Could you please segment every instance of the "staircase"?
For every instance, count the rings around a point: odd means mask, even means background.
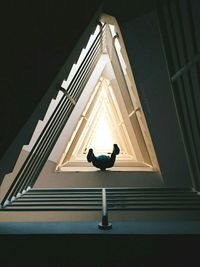
[[[150,233],[154,232],[165,233],[182,233],[194,231],[199,233],[200,207],[200,197],[198,193],[188,188],[148,188],[136,187],[128,188],[128,187],[116,188],[51,188],[44,188],[31,189],[20,196],[14,199],[8,204],[0,208],[2,215],[8,212],[20,213],[23,212],[31,212],[31,214],[42,212],[45,214],[51,212],[56,212],[68,214],[70,219],[58,222],[21,222],[0,223],[3,230],[5,225],[14,227],[14,232],[21,232],[20,227],[25,227],[23,231],[31,231],[36,232],[42,226],[42,232],[48,231],[57,233],[60,231],[72,231],[73,233],[82,232],[98,233],[99,229],[104,230],[113,228],[109,233],[124,233],[128,234],[135,233]],[[73,219],[74,214],[78,214],[79,220]],[[44,229],[43,223],[48,227]],[[61,227],[59,231],[58,226]]]
[[[85,56],[72,80],[70,82],[66,90],[62,88],[60,88],[64,93],[52,114],[51,115],[36,141],[23,165],[18,173],[3,199],[1,204],[4,206],[11,201],[35,184],[36,180],[50,154],[54,146],[77,102],[92,72],[101,54],[102,35],[105,27],[105,25],[100,27],[101,28],[98,34],[95,38],[90,48]]]
[[[200,197],[198,193],[189,189],[169,188],[105,188],[106,195],[107,207],[108,211],[152,211],[177,210],[175,211],[186,210],[195,210],[200,211]],[[39,188],[35,189],[31,189],[24,194],[10,202],[6,207],[0,210],[13,211],[97,211],[102,209],[103,195],[102,193],[103,189],[99,188],[73,188],[69,189],[67,188],[47,189],[49,188],[42,189]]]

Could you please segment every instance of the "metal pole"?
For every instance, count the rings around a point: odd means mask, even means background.
[[[112,229],[112,224],[108,222],[107,204],[106,197],[106,189],[104,188],[102,188],[102,222],[100,222],[98,226],[99,228],[99,229],[103,230],[107,230]]]

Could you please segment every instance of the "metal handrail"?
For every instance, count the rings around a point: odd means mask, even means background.
[[[62,125],[65,124],[68,118],[71,113],[72,112],[68,112],[68,109],[65,113],[66,108],[62,114],[61,118],[59,118],[57,126],[54,123],[54,128],[56,128],[54,132],[54,136],[53,136],[50,138],[48,139],[53,140],[55,139],[53,137],[58,133],[59,136],[60,131],[59,131],[61,127],[62,130]],[[29,182],[27,184],[28,187],[30,181],[31,183],[30,185],[32,186],[32,179],[29,179]],[[46,145],[46,150],[50,150],[49,144],[47,147]],[[43,154],[45,154],[45,149],[43,152]],[[42,146],[44,146],[44,150],[45,148],[45,144]],[[73,108],[73,106],[70,107]],[[83,88],[83,85],[82,86]],[[81,92],[81,89],[80,90]],[[52,131],[51,132],[52,134]]]
[[[71,112],[68,112],[68,106],[64,106],[65,103],[63,104],[64,108],[64,112],[61,113],[59,117],[58,116],[56,121],[56,119],[54,119],[54,123],[53,128],[56,128],[59,132],[59,125],[61,125],[64,117],[65,121],[66,121]],[[37,152],[38,153],[44,148],[42,155],[43,154],[44,154],[47,149],[49,149],[49,144],[47,145],[48,140],[52,140],[54,139],[52,135],[53,130],[51,127],[51,135],[49,136],[50,135],[46,133],[46,134],[41,142],[43,142],[43,146],[41,143],[40,148]],[[24,188],[25,188],[29,185],[33,185],[29,183],[33,180],[30,178],[26,184],[25,184]],[[71,109],[72,108],[74,107],[68,102],[69,103],[65,102],[69,105],[71,105]],[[33,156],[35,157],[37,161],[37,154]],[[34,164],[33,167],[37,168],[37,165]],[[34,172],[34,170],[32,167],[33,171],[31,172]],[[58,128],[56,125],[58,124]],[[32,160],[32,164],[34,163]],[[31,174],[29,175],[31,178]],[[90,64],[89,67],[90,69]],[[38,160],[36,163],[37,164]],[[58,123],[57,122],[58,120]],[[64,123],[65,125],[65,122]],[[45,149],[46,147],[46,150]]]
[[[58,132],[54,132],[54,136],[55,135],[59,136],[63,128],[71,113],[72,112],[68,112],[64,115],[63,115],[56,130]],[[88,78],[93,68],[96,63],[98,57],[96,56],[94,61],[89,68],[89,69],[80,87],[83,89],[85,86],[88,80]],[[34,176],[36,177],[35,179],[30,177],[29,181],[26,186],[30,185],[32,187],[34,183],[36,178],[37,178],[37,175]],[[50,147],[48,143],[48,146],[46,148],[47,151],[51,152],[51,145]],[[80,88],[80,93],[81,95],[82,91]],[[40,165],[40,161],[38,161],[39,167]],[[53,142],[54,140],[54,138],[50,138],[52,139]],[[55,143],[51,144],[54,145],[54,144]],[[37,170],[36,168],[35,172]]]
[[[104,187],[102,190],[102,220],[99,224],[99,226],[98,224],[99,229],[104,230],[108,230],[112,228],[112,224],[110,222],[109,224],[108,218],[107,203],[106,193],[106,189]]]
[[[22,166],[15,179],[8,190],[1,203],[3,205],[7,204],[6,201],[9,200],[9,201],[14,197],[20,192],[20,193],[33,183],[35,182],[35,178],[31,178],[32,173],[39,175],[40,169],[41,169],[41,165],[45,163],[46,159],[46,154],[48,158],[49,153],[49,149],[42,150],[42,147],[46,145],[46,140],[49,141],[48,137],[50,136],[51,144],[55,143],[55,139],[62,129],[61,128],[64,124],[62,119],[68,117],[71,112],[73,107],[70,107],[69,100],[64,94],[54,111],[36,142],[31,151],[29,155]],[[101,32],[104,28],[106,24],[104,24],[85,57],[82,63],[79,67],[68,87],[70,93],[75,86],[80,83],[80,74],[84,72],[84,66],[89,66],[85,63],[95,55],[95,46],[98,42],[98,38],[100,41]],[[41,152],[42,156],[41,154],[42,160],[39,165],[40,168],[34,169],[34,165],[35,163],[31,160],[38,160],[38,157],[35,157]],[[58,122],[55,126],[55,121],[59,118],[60,113],[64,115]],[[57,129],[52,138],[52,127]],[[81,93],[79,89],[78,97]],[[84,80],[81,87],[85,84]],[[65,106],[64,111],[63,110],[63,106]],[[89,71],[88,73],[87,77],[89,75]],[[67,103],[67,109],[66,107]],[[25,175],[28,174],[28,176]]]
[[[78,92],[77,91],[76,99],[77,99],[82,92],[82,90],[87,82],[89,76],[96,62],[97,56],[98,58],[98,53],[96,53],[95,52],[93,61],[91,61],[92,63],[88,65],[88,69],[89,68],[85,74],[84,78],[82,80],[80,85],[79,83],[77,87],[80,88]],[[62,114],[61,118],[59,118],[58,126],[57,128],[58,136],[60,133],[59,129],[63,130],[62,129],[62,125],[65,124],[68,118],[71,113],[72,112],[66,112]],[[30,178],[26,184],[26,186],[25,187],[29,185],[32,186],[34,182],[34,179],[31,178],[31,175]],[[46,150],[51,150],[49,144],[45,146],[45,143],[44,146],[43,144],[45,150],[46,147]],[[45,152],[44,150],[43,155]],[[97,51],[100,52],[100,50]],[[56,135],[56,134],[57,133],[53,134]],[[54,139],[52,138],[51,138],[52,140]],[[38,166],[34,167],[37,168],[37,167]],[[55,123],[54,126],[55,128]],[[40,163],[39,161],[38,163]],[[78,94],[78,97],[77,96]]]
[[[1,207],[0,211],[15,212],[23,212],[28,211],[37,212],[42,211],[49,212],[53,211],[62,212],[101,212],[101,221],[98,225],[99,230],[107,230],[112,228],[112,224],[108,221],[108,211],[115,213],[119,211],[129,212],[142,212],[150,211],[154,212],[177,211],[193,211],[200,212],[200,197],[197,192],[190,189],[163,188],[157,188],[157,194],[156,192],[156,188],[91,188],[63,188],[51,189],[53,188],[46,189],[38,188],[36,189],[32,189],[19,198],[16,199],[5,207]],[[130,193],[134,194],[134,198],[130,198]],[[153,194],[153,196],[149,197],[149,193]],[[117,196],[112,194],[118,192]],[[176,193],[176,197],[174,197],[174,193]],[[190,197],[188,199],[188,193]]]

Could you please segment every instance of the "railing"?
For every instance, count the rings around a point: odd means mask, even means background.
[[[17,175],[4,197],[1,204],[3,206],[7,205],[11,201],[12,201],[17,197],[26,192],[27,189],[31,188],[34,184],[57,140],[71,113],[83,90],[102,52],[102,34],[104,34],[105,25],[102,25],[99,33],[96,37],[94,41],[74,76],[67,89],[65,90],[61,88],[64,93],[56,108],[55,109],[44,128],[28,156]]]
[[[121,91],[122,95],[124,95],[124,100],[125,98],[127,102],[128,100],[129,105],[132,105],[131,110],[132,112],[135,108],[133,105],[131,97],[129,90],[129,86],[128,86],[124,71],[122,67],[118,53],[115,44],[115,40],[120,36],[116,35],[113,38],[109,27],[107,27],[107,36],[106,34],[107,39],[107,43],[109,46],[107,47],[107,51],[109,55],[109,56],[112,60],[113,63],[112,66],[114,68],[114,72],[117,74],[116,77],[116,78],[121,89],[124,89],[122,90]],[[128,109],[127,112],[129,113]],[[113,45],[110,45],[111,44]]]
[[[107,27],[107,36],[106,34],[107,42],[107,51],[112,62],[112,66],[114,70],[119,87],[122,95],[125,102],[125,106],[128,114],[130,118],[131,123],[133,123],[136,130],[137,136],[137,140],[138,140],[141,151],[143,151],[143,156],[147,164],[151,165],[153,164],[152,159],[153,161],[152,155],[153,153],[150,155],[149,140],[143,118],[143,116],[141,116],[141,108],[139,107],[139,103],[137,103],[136,99],[133,99],[133,97],[131,93],[130,94],[131,88],[130,81],[128,82],[129,79],[125,69],[122,67],[122,63],[120,59],[119,53],[117,50],[115,42],[119,37],[118,34],[117,34],[113,36],[109,27]]]
[[[11,202],[5,207],[1,207],[0,211],[4,211],[8,212],[15,211],[15,212],[30,211],[34,212],[41,211],[79,212],[77,211],[86,212],[93,212],[97,211],[102,212],[102,221],[98,224],[99,229],[106,230],[111,229],[112,225],[108,220],[108,212],[120,211],[124,212],[137,211],[150,211],[159,212],[164,211],[200,211],[200,197],[196,192],[189,189],[169,188],[70,188],[59,188],[55,189],[47,188],[45,189],[39,188],[37,189],[31,189]]]
[[[112,224],[110,222],[109,224],[108,218],[107,203],[106,190],[104,187],[102,190],[102,220],[99,224],[99,229],[104,230],[108,230],[112,228]]]

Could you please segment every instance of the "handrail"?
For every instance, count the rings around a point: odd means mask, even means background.
[[[60,120],[61,122],[63,117],[64,118],[65,118],[66,121],[66,117],[67,117],[65,112],[63,113],[62,111],[61,116],[58,117],[58,121],[59,119],[58,124]],[[86,78],[87,78],[91,70],[90,66],[91,64],[89,66],[89,71],[86,76]],[[56,120],[54,118],[54,128],[56,126],[55,123]],[[82,83],[80,87],[81,88],[84,86],[83,83]],[[46,134],[46,138],[48,138],[48,134]],[[79,87],[78,84],[77,87]],[[81,91],[81,90],[82,89],[78,90]],[[29,185],[28,183],[27,186]]]
[[[29,155],[22,166],[15,179],[12,183],[4,197],[1,203],[3,206],[7,204],[19,194],[19,195],[23,192],[25,192],[28,186],[32,186],[37,178],[51,151],[52,147],[56,141],[58,136],[63,128],[66,122],[74,107],[74,106],[69,100],[67,96],[64,93],[63,96],[52,114],[40,135],[29,154]],[[68,94],[74,98],[78,98],[87,82],[87,80],[95,65],[96,60],[99,58],[101,51],[99,48],[99,42],[101,42],[101,36],[103,29],[104,31],[105,23],[93,42],[93,43],[89,50],[85,56],[82,62],[74,76],[67,89]]]
[[[71,112],[68,112],[68,109],[65,113],[65,110],[62,114],[61,118],[58,118],[58,123],[54,125],[55,131],[54,130],[54,135],[59,135],[60,131],[61,128],[62,130],[62,125],[65,124]],[[84,87],[86,83],[91,70],[93,68],[94,64],[95,61],[96,63],[96,58],[95,58],[93,63],[89,67],[89,69],[85,77],[84,78],[84,82],[82,82],[80,88],[84,88]],[[51,151],[50,147],[48,146],[50,145],[43,145],[44,149],[43,154],[45,153],[45,149]],[[29,181],[26,185],[26,186],[30,185],[30,186],[34,185],[32,183],[31,175]],[[50,136],[50,143],[51,141],[52,140],[54,136],[51,138]],[[72,108],[75,106],[72,104],[73,106],[71,106]],[[81,89],[78,91],[82,91]],[[64,108],[67,107],[66,105]],[[37,168],[37,164],[36,167],[34,168]],[[38,163],[40,163],[39,161]],[[59,126],[56,126],[57,125]],[[48,139],[48,136],[47,137]]]
[[[58,108],[62,105],[65,104],[66,98],[65,100],[64,96],[63,96],[55,110],[46,125],[39,137],[38,140],[40,140],[44,134],[48,137],[48,135],[47,133],[52,124],[49,123],[52,122],[54,120],[55,123],[55,119],[60,116]],[[92,49],[93,47],[100,35],[98,34],[93,43],[90,49],[84,59],[82,63],[79,67],[79,68],[71,82],[69,86],[67,87],[70,89],[74,87],[77,86],[77,77],[82,71],[84,66],[84,62],[88,62],[87,61],[90,55],[91,56],[93,49]],[[36,143],[32,149],[32,151],[30,152],[29,156],[25,162],[22,168],[21,169],[23,175],[23,172],[24,168],[23,168],[26,163],[28,164],[28,160],[29,160],[32,154],[31,153],[32,152],[36,149],[39,142],[36,142]],[[54,118],[53,117],[56,111],[58,111]],[[13,195],[17,192],[15,190],[12,195]],[[21,175],[20,171],[19,173],[19,177]],[[46,129],[48,131],[45,133]],[[47,126],[49,126],[48,130],[47,127]],[[18,182],[21,183],[21,181]],[[16,189],[18,189],[17,186]],[[70,91],[72,90],[68,90]],[[3,200],[2,202],[4,202]]]
[[[79,67],[76,73],[75,74],[75,75],[70,83],[70,84],[67,89],[68,89],[68,92],[70,95],[73,90],[71,90],[75,87],[74,85],[77,79],[77,76],[78,78],[87,64],[89,58],[93,53],[95,51],[95,47],[96,48],[98,43],[101,42],[101,37],[100,39],[101,33],[101,31],[104,31],[104,27],[103,25],[102,29],[96,37],[86,55]]]
[[[116,58],[118,69],[119,67],[119,73],[122,75],[120,75],[122,79],[124,86],[125,84],[126,90],[128,93],[130,99],[131,99],[131,95],[130,94],[129,89],[126,78],[125,79],[125,74],[120,62],[120,60],[115,44],[115,40],[118,39],[119,39],[119,35],[117,32],[112,38],[112,34],[110,29],[108,26],[108,32],[109,38],[110,38],[112,42],[112,46],[113,48],[112,50],[114,54],[115,59]],[[133,106],[134,108],[134,105]]]
[[[23,212],[27,211],[38,212],[42,211],[47,212],[55,211],[60,212],[101,212],[101,221],[98,225],[99,230],[108,230],[112,228],[112,224],[108,221],[108,211],[115,213],[119,211],[128,212],[142,212],[151,211],[155,212],[176,211],[189,211],[200,212],[200,197],[197,192],[188,188],[140,188],[135,187],[129,188],[117,187],[119,188],[69,188],[45,189],[39,188],[35,189],[31,189],[26,193],[17,199],[14,200],[5,207],[0,206],[0,212]],[[112,193],[117,193],[117,195]]]
[[[69,115],[70,115],[68,111],[68,108],[66,111],[67,106],[65,104],[64,109],[64,110],[58,118],[57,120],[54,120],[54,124],[53,128],[55,128],[54,132],[54,136],[60,128],[59,126],[63,124],[63,120],[66,121]],[[83,88],[85,84],[85,79],[87,82],[87,79],[93,66],[93,64],[94,62],[91,64],[92,66],[89,65],[89,69],[85,77],[84,78],[84,84],[82,81],[80,88]],[[47,138],[47,142],[46,143],[47,143],[49,139],[51,143],[52,136],[48,137],[50,136],[46,135],[47,136],[43,138]],[[46,150],[49,149],[49,145],[47,145],[45,146],[45,142],[43,145],[44,149],[44,150],[43,154],[45,151],[45,147],[46,148]],[[27,182],[25,187],[29,185],[29,182]],[[40,151],[42,148],[42,147],[40,147]],[[81,91],[81,89],[78,90]],[[30,184],[31,186],[33,185],[31,184]],[[64,123],[65,125],[65,122]]]
[[[108,230],[112,228],[112,224],[110,222],[109,224],[108,218],[107,203],[106,194],[106,190],[104,187],[102,190],[102,220],[99,224],[99,226],[98,224],[99,229],[104,230]]]

